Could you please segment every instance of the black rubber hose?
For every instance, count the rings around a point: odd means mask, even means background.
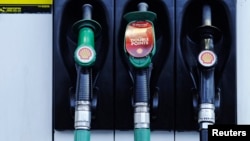
[[[204,129],[200,130],[200,141],[208,141],[208,130],[207,129]]]
[[[80,69],[78,70],[77,79],[77,83],[76,87],[77,85],[76,92],[76,101],[90,101],[91,91],[91,74],[89,70],[87,69]]]
[[[147,102],[148,104],[149,100],[149,84],[147,74],[147,70],[138,70],[136,71],[135,80],[135,93],[134,98],[135,96],[134,100],[136,101],[134,101],[135,103],[140,102]]]

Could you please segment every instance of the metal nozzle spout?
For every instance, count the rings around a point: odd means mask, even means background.
[[[148,4],[144,2],[142,2],[138,4],[138,10],[141,11],[147,11],[148,8]]]
[[[211,26],[212,25],[211,14],[211,9],[209,5],[204,5],[203,10],[203,25]]]
[[[88,4],[84,4],[82,7],[83,15],[83,19],[92,19],[92,5]]]

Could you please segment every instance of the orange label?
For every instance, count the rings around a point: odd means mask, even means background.
[[[78,60],[79,61],[83,63],[87,63],[91,61],[92,60],[94,56],[94,52],[90,47],[86,46],[81,46],[83,47],[78,48],[76,52],[76,56]]]
[[[207,51],[202,51],[199,55],[199,61],[201,65],[206,66],[211,66],[215,64],[216,60],[216,56],[212,51],[206,50]]]
[[[78,53],[79,57],[83,60],[88,60],[92,55],[92,53],[90,49],[88,48],[81,48]]]
[[[203,55],[202,53],[201,60],[204,62],[202,63],[206,63],[209,64],[213,62],[214,58],[214,56],[213,56],[209,53],[204,53]]]
[[[154,46],[154,33],[152,23],[151,23],[147,21],[135,21],[137,22],[133,22],[128,25],[125,34],[125,43],[126,49],[129,54],[134,57],[142,57],[146,56],[150,53]]]

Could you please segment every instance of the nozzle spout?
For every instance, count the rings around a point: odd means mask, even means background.
[[[205,5],[203,8],[203,25],[211,26],[212,25],[211,10],[210,6],[209,5]]]
[[[148,8],[148,4],[144,2],[142,2],[138,4],[138,10],[141,11],[147,11]]]
[[[82,7],[83,15],[83,19],[92,19],[92,5],[88,4],[84,4]]]

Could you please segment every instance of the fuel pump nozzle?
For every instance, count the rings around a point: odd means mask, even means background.
[[[214,44],[220,39],[221,35],[221,33],[219,29],[212,25],[211,7],[208,5],[204,5],[203,7],[202,18],[203,25],[198,28],[197,29],[192,36],[191,36],[193,40],[199,43],[201,48],[200,49],[198,56],[198,74],[199,78],[198,93],[198,100],[197,98],[198,106],[198,120],[200,135],[200,140],[203,141],[207,141],[208,139],[208,125],[213,125],[215,122],[215,111],[216,105],[215,107],[216,97],[215,80],[214,75],[215,69],[217,62],[217,56],[214,50]]]
[[[72,27],[73,31],[78,35],[78,41],[77,46],[74,53],[74,57],[77,75],[76,89],[75,98],[75,122],[74,126],[75,128],[74,137],[74,141],[90,141],[91,115],[91,105],[92,87],[91,68],[94,64],[96,59],[95,44],[95,37],[101,29],[101,26],[96,21],[92,20],[92,7],[89,3],[82,6],[83,14],[83,19],[76,22]]]
[[[129,63],[132,67],[134,72],[134,96],[133,100],[134,114],[134,141],[150,141],[150,113],[149,109],[150,105],[149,104],[150,92],[149,88],[150,66],[152,62],[152,58],[155,52],[155,39],[154,26],[153,22],[156,18],[156,14],[147,10],[149,6],[143,2],[138,4],[138,11],[130,12],[124,15],[125,20],[128,22],[125,33],[124,48],[125,53],[128,57]]]

